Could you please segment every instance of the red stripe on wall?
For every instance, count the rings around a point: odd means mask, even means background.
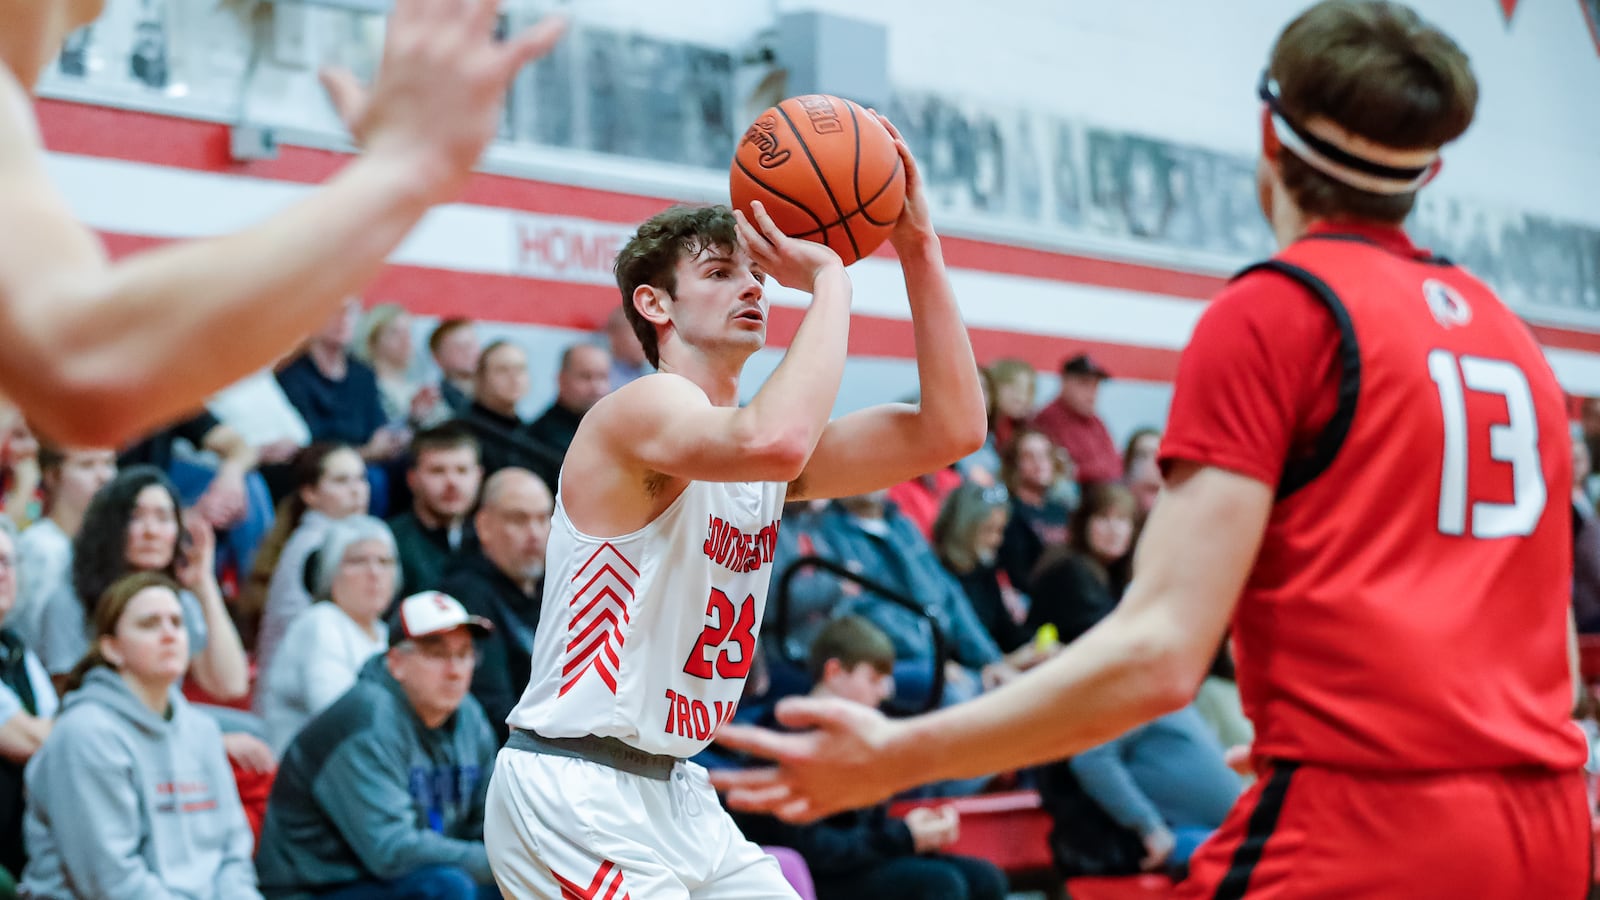
[[[395,302],[418,314],[443,317],[463,314],[482,320],[578,330],[596,330],[619,301],[615,288],[526,278],[404,266],[389,266],[364,294],[369,302]],[[1118,378],[1168,382],[1175,374],[1178,352],[1168,350],[972,327],[969,332],[978,360],[985,363],[1004,357],[1022,358],[1042,370],[1054,371],[1067,356],[1082,351],[1091,353]],[[914,345],[910,321],[858,314],[852,317],[849,351],[857,356],[911,359]],[[786,348],[797,330],[804,310],[779,306],[770,312],[768,347]],[[111,254],[119,256],[165,243],[158,239],[137,236],[103,235]]]
[[[240,163],[230,159],[228,125],[44,99],[37,104],[45,143],[52,151],[224,174],[302,183],[320,183],[339,170],[351,157],[343,153],[290,146],[281,147],[277,159]],[[950,267],[1169,295],[1178,298],[1207,299],[1226,282],[1216,275],[947,236],[941,242]],[[481,173],[473,177],[460,200],[475,205],[625,223],[638,223],[671,204],[673,200],[541,182]],[[875,255],[892,259],[892,251],[885,245]]]
[[[385,268],[364,295],[368,302],[396,302],[418,314],[442,317],[464,315],[483,320],[581,330],[596,330],[619,301],[615,288],[511,276],[396,265]],[[1052,371],[1069,355],[1080,350],[1091,352],[1117,377],[1168,382],[1175,374],[1178,351],[986,328],[970,328],[969,333],[980,363],[1008,356],[1027,360],[1041,370]],[[909,320],[854,314],[849,352],[856,355],[910,359],[913,354],[913,336]],[[1543,346],[1600,354],[1600,335],[1535,325],[1532,330]],[[803,310],[779,306],[771,311],[768,346],[786,347],[798,326]],[[101,235],[114,257],[164,243],[162,239],[116,234]]]

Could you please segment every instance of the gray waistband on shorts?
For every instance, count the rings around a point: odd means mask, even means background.
[[[633,774],[662,781],[669,781],[674,764],[680,761],[675,757],[651,754],[629,746],[614,738],[593,735],[569,738],[549,738],[524,729],[513,728],[506,744],[507,748],[529,752],[584,760]]]

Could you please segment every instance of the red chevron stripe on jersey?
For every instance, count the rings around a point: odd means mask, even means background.
[[[552,874],[562,887],[562,900],[630,900],[629,895],[623,892],[619,898],[618,892],[623,890],[623,874],[621,868],[609,861],[604,861],[594,876],[587,888],[583,888],[553,872]]]
[[[603,543],[571,579],[584,585],[574,594],[569,606],[575,610],[568,627],[572,636],[567,644],[560,695],[565,695],[591,669],[596,672],[613,695],[617,691],[616,672],[620,665],[618,653],[624,640],[620,625],[629,621],[628,605],[635,595],[634,585],[639,575],[638,570],[609,543]]]

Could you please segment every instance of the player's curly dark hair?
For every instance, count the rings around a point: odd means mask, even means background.
[[[640,285],[650,285],[672,294],[676,288],[676,265],[680,259],[693,258],[709,247],[733,251],[738,245],[736,222],[729,207],[723,205],[707,206],[676,205],[645,221],[619,252],[614,264],[614,270],[627,320],[641,343],[650,366],[659,368],[659,343],[655,325],[642,317],[633,303],[634,292]]]
[[[108,588],[121,577],[132,572],[126,557],[128,526],[140,492],[151,486],[161,487],[170,497],[175,515],[180,515],[183,508],[175,487],[165,474],[153,466],[137,465],[123,470],[96,494],[86,510],[82,525],[73,543],[72,575],[74,592],[83,604],[89,621],[94,621],[95,605]],[[171,558],[159,572],[176,580],[183,531],[180,523]]]

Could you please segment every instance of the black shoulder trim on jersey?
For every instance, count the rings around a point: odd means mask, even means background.
[[[1381,250],[1392,255],[1400,255],[1379,243],[1365,236],[1351,233],[1328,233],[1324,232],[1302,236],[1299,240],[1319,240],[1340,241],[1364,244]],[[1454,263],[1445,257],[1430,253],[1426,256],[1416,257],[1404,257],[1418,263],[1448,267],[1454,267]]]
[[[1361,387],[1361,359],[1357,337],[1348,310],[1332,289],[1322,280],[1307,270],[1281,260],[1268,260],[1244,269],[1236,278],[1258,270],[1274,271],[1302,284],[1325,306],[1333,318],[1340,335],[1339,359],[1341,367],[1336,410],[1320,434],[1310,455],[1286,461],[1277,490],[1277,500],[1283,500],[1315,479],[1330,466],[1340,450],[1353,422]]]

